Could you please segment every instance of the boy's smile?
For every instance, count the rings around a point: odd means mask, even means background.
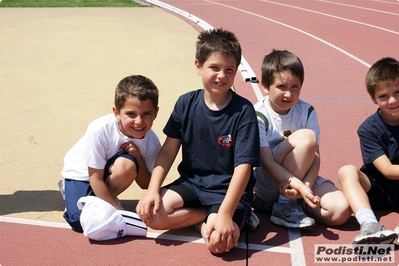
[[[391,125],[399,125],[399,84],[390,84],[388,85],[384,84],[380,84],[375,86],[375,96],[373,102],[378,105],[381,111],[381,115],[385,122]]]
[[[146,133],[150,130],[157,115],[159,109],[155,109],[151,100],[140,101],[137,97],[131,97],[126,100],[125,104],[119,113],[114,106],[113,111],[115,115],[119,122],[119,127],[122,133],[128,137],[133,138],[139,139],[144,137]]]
[[[196,59],[195,64],[198,74],[201,75],[204,87],[204,89],[210,92],[217,94],[223,94],[231,88],[233,84],[236,73],[236,61],[234,56],[229,55],[225,55],[221,53],[212,53],[208,58],[202,65]]]

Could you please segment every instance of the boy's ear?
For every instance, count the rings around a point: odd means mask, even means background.
[[[194,62],[196,70],[198,75],[201,75],[202,66],[197,58]]]
[[[113,114],[114,114],[118,121],[119,121],[119,116],[120,118],[119,112],[115,106],[113,106],[112,109]]]
[[[159,111],[159,107],[158,107],[155,109],[154,118],[153,120],[155,120],[157,117]]]
[[[268,88],[262,84],[262,88],[263,90],[266,94],[267,96],[269,93],[269,88]]]

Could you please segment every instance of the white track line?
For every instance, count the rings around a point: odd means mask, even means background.
[[[398,35],[399,35],[399,32],[398,32],[384,28],[370,24],[357,21],[349,19],[320,12],[303,8],[295,6],[284,4],[267,0],[260,0],[263,2],[269,3],[273,4],[287,7],[304,11],[317,14],[320,15],[337,19],[353,23],[358,24],[369,27],[377,29],[391,33]]]
[[[335,2],[333,2],[325,0],[315,0],[317,1],[332,4],[345,6],[354,8],[359,9],[367,10],[369,11],[381,13],[397,16],[399,16],[399,14],[385,11],[369,8],[363,7],[347,4]]]
[[[219,3],[207,0],[204,0],[204,1],[213,3],[222,6],[242,12],[248,14],[261,18],[280,25],[286,27],[304,34],[318,41],[323,43],[340,52],[344,54],[365,66],[369,69],[371,65],[350,53],[326,41],[318,37],[307,32],[297,28],[281,22],[274,20],[258,14],[241,9],[229,6]]]
[[[29,225],[56,228],[68,229],[72,230],[70,226],[65,223],[44,221],[40,220],[36,220],[17,218],[10,217],[0,216],[0,222],[4,222],[11,223]],[[199,237],[192,237],[179,235],[175,235],[164,233],[147,232],[147,238],[156,239],[161,239],[165,240],[178,241],[189,243],[193,243],[204,244],[204,240]],[[279,247],[269,246],[267,245],[249,244],[248,250],[262,251],[293,254],[295,251],[292,250],[292,248]],[[238,242],[237,248],[246,249],[246,244],[242,242]]]

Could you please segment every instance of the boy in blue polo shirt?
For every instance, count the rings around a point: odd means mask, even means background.
[[[256,116],[251,102],[235,93],[231,88],[241,60],[241,47],[235,35],[227,30],[217,29],[200,33],[196,46],[195,67],[203,82],[203,88],[183,95],[178,99],[164,130],[167,137],[158,155],[147,192],[139,202],[136,210],[142,220],[150,227],[156,229],[171,229],[197,225],[208,249],[215,254],[227,252],[237,245],[241,230],[251,231],[255,229],[260,222],[251,209],[254,182],[253,167],[259,165],[259,137]],[[161,188],[163,182],[181,147],[182,149],[182,160],[178,167],[180,177],[174,182]]]
[[[399,82],[399,61],[392,58],[382,58],[372,65],[366,76],[366,88],[373,102],[378,106],[378,110],[364,121],[357,130],[360,141],[360,146],[363,160],[363,164],[360,170],[354,165],[346,165],[341,168],[338,175],[343,191],[360,226],[360,233],[352,239],[354,244],[375,244],[379,243],[386,244],[392,243],[397,237],[396,233],[388,229],[377,221],[373,210],[399,210],[399,204]]]

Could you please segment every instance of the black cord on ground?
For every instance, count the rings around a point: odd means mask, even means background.
[[[248,244],[249,246],[248,241],[248,232],[244,232],[246,233],[245,239],[246,237],[246,266],[248,266],[249,254],[249,249]]]

